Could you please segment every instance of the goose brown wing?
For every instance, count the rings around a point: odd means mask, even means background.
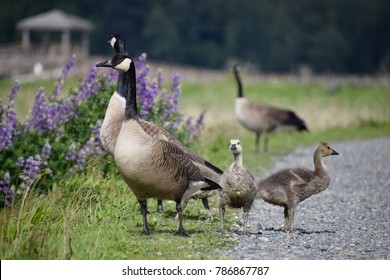
[[[140,120],[140,124],[143,129],[146,133],[154,138],[167,141],[176,146],[190,157],[191,160],[204,164],[206,164],[205,163],[204,159],[195,153],[191,151],[187,148],[181,143],[173,136],[170,133],[154,124],[154,123],[143,120]]]
[[[289,125],[297,127],[299,131],[303,130],[307,130],[307,128],[305,122],[300,118],[296,115],[296,113],[290,110],[283,109],[275,107],[270,106],[269,108],[268,106],[268,112],[269,116],[273,118],[276,122],[282,125]]]
[[[162,145],[164,152],[164,158],[168,166],[173,166],[175,170],[174,178],[177,180],[182,177],[186,177],[188,180],[195,181],[205,181],[199,169],[195,166],[190,157],[179,148],[173,144],[165,140],[161,140],[160,143]]]

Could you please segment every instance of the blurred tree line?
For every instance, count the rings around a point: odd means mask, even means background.
[[[376,73],[390,70],[390,0],[201,0],[193,1],[171,0],[80,0],[76,1],[44,0],[37,1],[21,0],[16,4],[10,0],[2,0],[0,7],[0,43],[20,40],[21,34],[15,30],[16,22],[20,19],[56,8],[92,21],[96,25],[91,40],[91,53],[108,54],[113,52],[105,43],[113,31],[123,33],[127,39],[127,47],[130,54],[135,57],[146,51],[151,60],[156,60],[216,68],[224,67],[230,60],[250,64],[262,71],[282,72],[295,71],[302,66],[307,66],[316,72],[357,73]]]

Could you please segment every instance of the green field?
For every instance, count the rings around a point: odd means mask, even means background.
[[[219,231],[218,207],[214,198],[210,200],[215,217],[214,221],[209,221],[200,201],[191,201],[184,213],[184,226],[191,237],[183,238],[172,235],[179,225],[175,218],[175,208],[172,202],[165,202],[165,212],[158,214],[155,210],[155,200],[149,200],[149,224],[153,233],[149,236],[141,235],[142,223],[138,202],[117,173],[104,177],[91,161],[86,173],[55,183],[55,188],[49,194],[37,196],[33,192],[14,207],[5,209],[0,212],[0,259],[217,259],[221,257],[216,250],[230,248],[238,241],[230,236],[233,225],[239,223],[240,211],[227,209],[225,233]],[[183,82],[181,104],[182,112],[186,115],[196,115],[205,110],[205,126],[192,148],[211,162],[223,169],[228,167],[232,160],[228,147],[230,138],[239,138],[243,144],[244,152],[243,158],[245,163],[258,178],[274,162],[298,146],[314,146],[319,141],[334,142],[344,140],[390,135],[390,88],[382,85],[364,85],[342,84],[331,90],[325,85],[318,83],[298,83],[287,81],[260,81],[252,80],[246,84],[243,74],[244,90],[248,99],[261,101],[295,110],[307,122],[310,133],[282,133],[271,135],[269,143],[269,153],[254,153],[254,134],[243,129],[237,122],[234,115],[233,106],[236,93],[236,85],[231,75],[227,75],[223,80],[204,83]],[[17,111],[23,115],[28,107],[23,102],[31,102],[40,83],[22,85],[19,95],[25,94],[17,103]],[[3,101],[12,83],[2,81],[0,85],[0,95]],[[47,82],[48,91],[54,82]]]

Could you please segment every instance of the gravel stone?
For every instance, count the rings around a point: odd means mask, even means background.
[[[250,236],[234,235],[240,241],[231,251],[217,251],[220,255],[235,259],[257,259],[282,260],[287,259],[308,260],[375,259],[390,259],[390,137],[376,138],[375,139],[330,143],[340,155],[325,158],[324,161],[330,174],[331,180],[329,188],[322,192],[309,198],[298,205],[295,216],[295,231],[291,233],[282,232],[283,220],[283,208],[269,204],[261,200],[256,200],[251,210],[248,223]],[[283,168],[298,166],[313,168],[312,155],[315,147],[298,148],[292,153],[274,164],[273,168],[267,172],[266,176]]]

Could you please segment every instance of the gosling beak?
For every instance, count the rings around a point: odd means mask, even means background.
[[[230,144],[230,150],[234,151],[237,150],[236,144],[232,144],[231,146]]]
[[[332,150],[331,156],[332,155],[339,155],[339,153],[333,149]]]
[[[112,60],[110,59],[105,61],[104,61],[100,63],[98,63],[97,62],[96,67],[110,67],[114,66],[112,64]]]

